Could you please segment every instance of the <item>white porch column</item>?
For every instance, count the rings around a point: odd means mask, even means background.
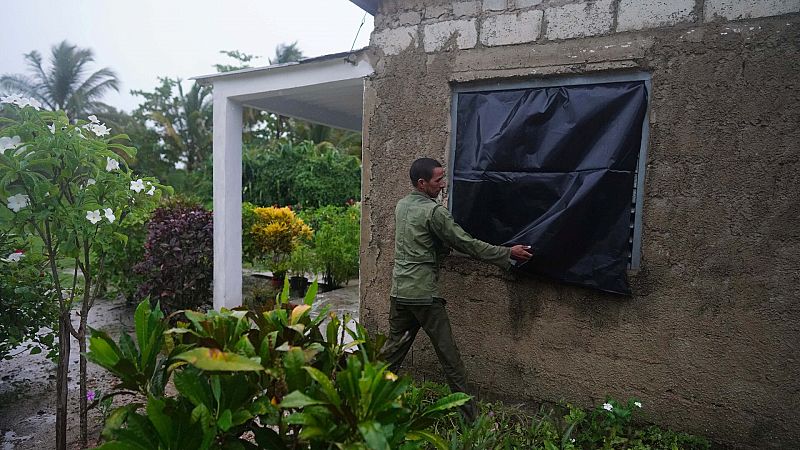
[[[223,307],[231,308],[242,305],[242,237],[241,233],[242,221],[241,213],[242,183],[242,105],[228,98],[223,89],[216,87],[213,94],[213,199],[214,239],[214,281],[213,306],[217,310]]]

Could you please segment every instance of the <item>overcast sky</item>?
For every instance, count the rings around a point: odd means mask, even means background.
[[[236,50],[263,57],[250,63],[254,66],[265,66],[278,44],[296,42],[306,57],[310,57],[350,50],[365,12],[347,0],[80,0],[71,2],[52,0],[0,0],[4,22],[0,29],[0,74],[26,72],[23,53],[38,50],[48,62],[51,46],[65,39],[78,46],[92,48],[95,55],[94,70],[106,66],[116,71],[121,81],[121,92],[108,95],[105,101],[113,106],[129,111],[139,104],[139,98],[128,94],[131,89],[153,90],[159,76],[187,78],[216,72],[213,63],[235,64],[233,59],[219,53],[220,50]],[[367,46],[373,27],[372,16],[368,15],[356,41],[355,48]]]

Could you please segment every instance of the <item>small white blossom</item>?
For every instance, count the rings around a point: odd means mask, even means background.
[[[99,210],[96,210],[92,211],[87,211],[86,218],[93,224],[97,224],[101,219],[100,211]]]
[[[110,134],[111,129],[107,128],[105,124],[92,124],[90,128],[90,129],[95,135],[99,137],[103,137],[109,134]]]
[[[11,95],[4,97],[0,98],[0,103],[16,104],[18,101],[22,99],[21,95],[19,94],[11,94]]]
[[[151,196],[154,195],[155,191],[155,187],[151,182],[147,182],[147,185],[151,187],[150,188],[146,193],[146,194]]]
[[[111,208],[105,208],[104,210],[106,219],[110,222],[108,223],[112,223],[114,222],[116,218]]]
[[[130,189],[138,193],[145,189],[144,183],[142,179],[140,177],[140,179],[133,181],[130,182]]]
[[[0,98],[0,103],[14,104],[21,108],[23,108],[27,106],[31,106],[37,110],[38,110],[43,106],[37,99],[23,97],[19,94],[13,94],[6,97]]]
[[[571,443],[575,443],[576,439],[575,438],[571,438],[571,442],[570,440]]]
[[[635,404],[634,405],[639,408],[642,408],[642,403],[637,401],[633,403]]]
[[[88,116],[88,120],[89,119],[91,123],[95,124],[99,124],[100,123],[96,116],[97,115],[92,115]]]
[[[55,134],[55,123],[54,123],[47,126],[51,134]]]
[[[96,184],[96,180],[92,178],[88,178],[86,184],[87,187]]]
[[[119,162],[111,157],[107,157],[107,161],[106,170],[110,172],[119,169]]]
[[[0,258],[0,262],[1,261],[9,263],[14,262],[14,263],[19,262],[21,258],[25,256],[23,252],[18,250],[9,254],[7,258]]]
[[[612,411],[614,406],[609,403],[604,403],[602,407],[606,410],[608,411]]]
[[[4,151],[8,149],[13,149],[21,143],[21,139],[20,136],[14,136],[12,137],[0,137],[0,152]]]
[[[7,204],[8,208],[16,213],[30,204],[30,199],[28,195],[22,194],[17,194],[9,197],[8,196],[8,200]]]

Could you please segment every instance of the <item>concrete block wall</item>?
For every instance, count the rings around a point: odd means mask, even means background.
[[[641,270],[629,275],[634,296],[622,298],[533,277],[514,277],[494,267],[461,257],[447,258],[440,280],[453,326],[475,393],[518,401],[565,401],[586,406],[596,405],[608,395],[621,399],[635,396],[644,402],[643,419],[673,429],[705,435],[724,448],[779,449],[800,447],[800,219],[800,0],[466,0],[383,0],[369,53],[376,72],[365,81],[362,195],[360,320],[372,332],[388,329],[389,293],[394,244],[394,205],[408,192],[407,169],[413,159],[427,155],[448,163],[451,134],[452,87],[475,83],[498,83],[632,71],[651,74],[650,133],[644,191]],[[421,332],[403,368],[418,377],[441,381],[441,371],[430,342]]]
[[[454,36],[457,49],[469,49],[478,45],[489,46],[513,45],[538,41],[553,41],[612,34],[626,31],[652,29],[686,23],[700,24],[722,20],[728,21],[772,16],[800,12],[800,0],[521,0],[473,0],[429,3],[413,1],[386,1],[382,12],[376,15],[372,46],[389,55],[394,55],[407,48],[423,42],[426,53],[441,51]],[[399,34],[403,35],[399,41],[393,38]],[[406,33],[415,39],[407,40]]]

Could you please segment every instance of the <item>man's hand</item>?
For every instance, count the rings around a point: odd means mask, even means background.
[[[532,253],[530,252],[531,248],[530,246],[519,245],[515,245],[511,247],[511,258],[517,261],[522,261],[520,262],[528,261],[532,257]]]

